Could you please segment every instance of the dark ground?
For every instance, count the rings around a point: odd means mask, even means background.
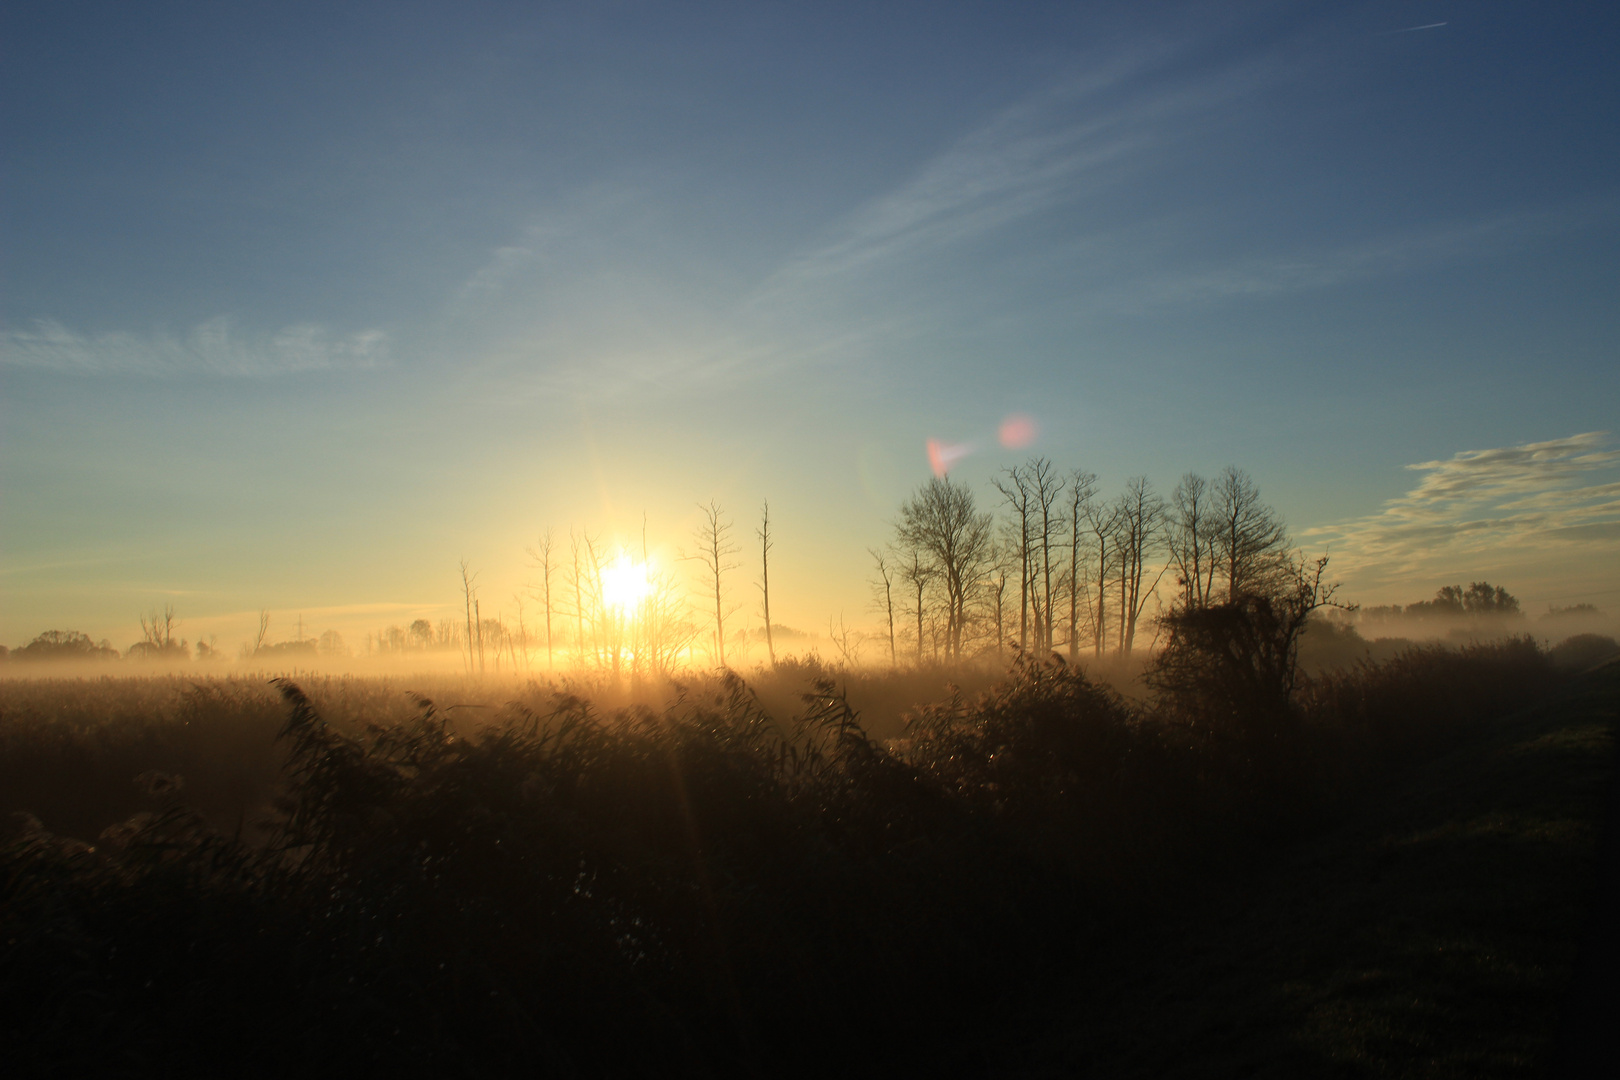
[[[995,1063],[992,1073],[1023,1077],[1487,1077],[1620,1075],[1620,998],[1616,992],[1620,785],[1615,784],[1620,665],[1612,664],[1565,689],[1554,702],[1498,720],[1463,747],[1412,772],[1393,777],[1345,818],[1351,824],[1305,845],[1274,870],[1208,886],[1204,897],[1166,896],[1161,911],[1146,911],[1091,963],[1047,1019],[1053,1032]]]

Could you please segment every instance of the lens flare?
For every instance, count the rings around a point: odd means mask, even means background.
[[[973,446],[968,443],[945,443],[937,439],[929,438],[926,444],[928,458],[934,475],[943,478],[954,464],[972,452]]]
[[[999,439],[1002,446],[1011,449],[1022,449],[1033,443],[1039,432],[1038,424],[1033,418],[1025,414],[1011,414],[1003,420],[998,431]]]

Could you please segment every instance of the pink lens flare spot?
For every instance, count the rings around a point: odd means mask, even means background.
[[[926,444],[930,465],[934,475],[943,478],[952,466],[971,452],[973,446],[963,443],[945,443],[931,437]]]
[[[1033,418],[1025,414],[1013,414],[1004,419],[999,428],[999,439],[1002,446],[1011,449],[1021,449],[1033,443],[1039,432],[1039,426]]]

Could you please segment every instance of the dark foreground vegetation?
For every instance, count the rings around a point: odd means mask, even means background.
[[[531,694],[477,717],[418,696],[397,716],[343,705],[353,686],[327,684],[346,723],[323,721],[326,704],[283,680],[278,702],[232,684],[198,684],[162,725],[144,724],[141,702],[95,725],[9,709],[0,728],[6,789],[39,798],[0,857],[0,1028],[10,1062],[36,1075],[387,1073],[446,1076],[989,1074],[1230,1075],[1270,1059],[1275,1075],[1522,1075],[1549,1060],[1596,844],[1579,823],[1595,817],[1615,699],[1614,666],[1575,684],[1566,668],[1602,661],[1612,642],[1552,655],[1526,640],[1409,651],[1390,661],[1303,679],[1281,696],[1219,662],[1160,666],[1153,696],[1131,701],[1058,659],[1021,658],[993,689],[917,708],[901,738],[874,740],[833,680],[813,680],[793,715],[766,705],[735,675],[692,684],[669,705],[599,712],[580,696]],[[1464,766],[1486,744],[1562,737],[1555,719],[1518,740],[1503,716],[1574,693],[1592,705],[1576,740],[1581,782],[1557,788],[1566,833],[1526,864],[1535,879],[1499,889],[1490,855],[1401,874],[1403,849],[1377,856],[1391,805],[1427,822],[1400,791],[1444,792],[1435,768],[1472,791],[1538,790],[1504,765],[1488,784]],[[1468,1004],[1469,954],[1437,959],[1426,936],[1509,934],[1523,905],[1544,910],[1548,880],[1561,892],[1531,941],[1509,940],[1481,1011]],[[108,829],[101,825],[129,791],[128,765],[163,742],[189,772],[143,771],[138,784],[149,809]],[[1416,921],[1358,943],[1371,960],[1334,951],[1381,904],[1413,904]],[[1272,996],[1291,992],[1317,1041],[1256,1027]],[[1484,927],[1450,925],[1431,901],[1460,882],[1479,893]],[[1321,971],[1385,973],[1367,987],[1288,975],[1288,958],[1318,950]],[[281,779],[238,746],[279,729]],[[1357,858],[1340,881],[1339,838],[1361,829]],[[1270,1047],[1238,1057],[1213,1024]],[[1344,895],[1389,872],[1399,895]],[[1393,980],[1423,1000],[1374,1006]],[[1401,981],[1407,950],[1427,958],[1412,985]],[[256,826],[255,799],[275,796],[275,812]]]

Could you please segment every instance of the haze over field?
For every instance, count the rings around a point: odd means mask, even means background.
[[[772,622],[822,633],[832,617],[872,626],[869,548],[890,539],[901,503],[940,467],[993,506],[991,480],[1034,455],[1096,474],[1107,498],[1141,475],[1167,496],[1184,472],[1244,468],[1308,554],[1329,553],[1342,598],[1370,605],[1425,600],[1439,585],[1501,582],[1533,616],[1555,606],[1620,607],[1620,76],[1612,57],[1620,13],[1607,4],[1383,2],[1189,5],[596,5],[573,11],[499,4],[8,4],[0,20],[0,138],[8,149],[0,194],[0,644],[70,627],[123,648],[141,636],[137,616],[174,605],[191,640],[253,641],[260,614],[359,639],[387,625],[459,618],[465,559],[487,607],[509,618],[536,578],[527,553],[549,527],[564,547],[571,529],[653,562],[701,599],[693,538],[711,501],[726,510],[742,550],[728,588],[739,628],[760,627],[753,531],[770,500]]]

